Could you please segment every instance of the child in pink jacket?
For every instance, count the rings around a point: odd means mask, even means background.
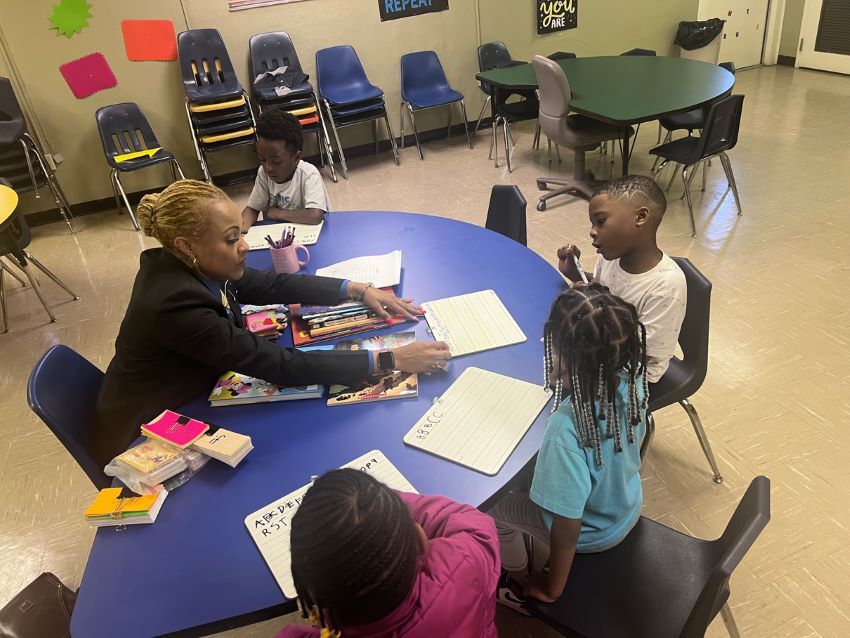
[[[292,572],[302,613],[313,621],[315,627],[287,626],[278,633],[276,638],[316,638],[335,635],[347,638],[496,638],[495,596],[500,574],[499,541],[492,518],[476,509],[441,497],[395,492],[359,469],[332,470],[313,482],[292,522],[291,538]]]

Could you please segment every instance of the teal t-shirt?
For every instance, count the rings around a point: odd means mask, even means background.
[[[616,453],[614,449],[614,439],[605,437],[605,421],[600,422],[600,435],[603,466],[600,470],[596,464],[593,448],[581,448],[577,433],[575,416],[568,396],[550,417],[537,460],[530,496],[531,500],[541,507],[546,525],[551,528],[554,514],[582,521],[577,552],[595,552],[611,548],[623,540],[638,520],[642,502],[642,489],[640,477],[640,445],[645,434],[645,417],[635,429],[635,443],[628,443],[627,430],[628,382],[623,373],[618,389],[616,404],[622,432],[622,452]],[[638,395],[642,400],[643,390],[639,382]]]

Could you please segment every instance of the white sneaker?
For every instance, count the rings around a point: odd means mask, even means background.
[[[497,592],[497,603],[503,605],[524,616],[532,616],[525,608],[525,601],[516,595],[511,588],[506,585],[500,585]]]

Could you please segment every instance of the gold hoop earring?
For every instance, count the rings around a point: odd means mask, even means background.
[[[186,257],[191,260],[191,264],[193,268],[197,269],[197,260],[195,256],[191,253],[186,253]]]

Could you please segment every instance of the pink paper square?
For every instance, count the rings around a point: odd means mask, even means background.
[[[117,82],[116,78],[102,53],[97,52],[80,58],[64,64],[59,67],[60,71],[74,95],[78,99],[83,99],[99,91],[116,86]]]

